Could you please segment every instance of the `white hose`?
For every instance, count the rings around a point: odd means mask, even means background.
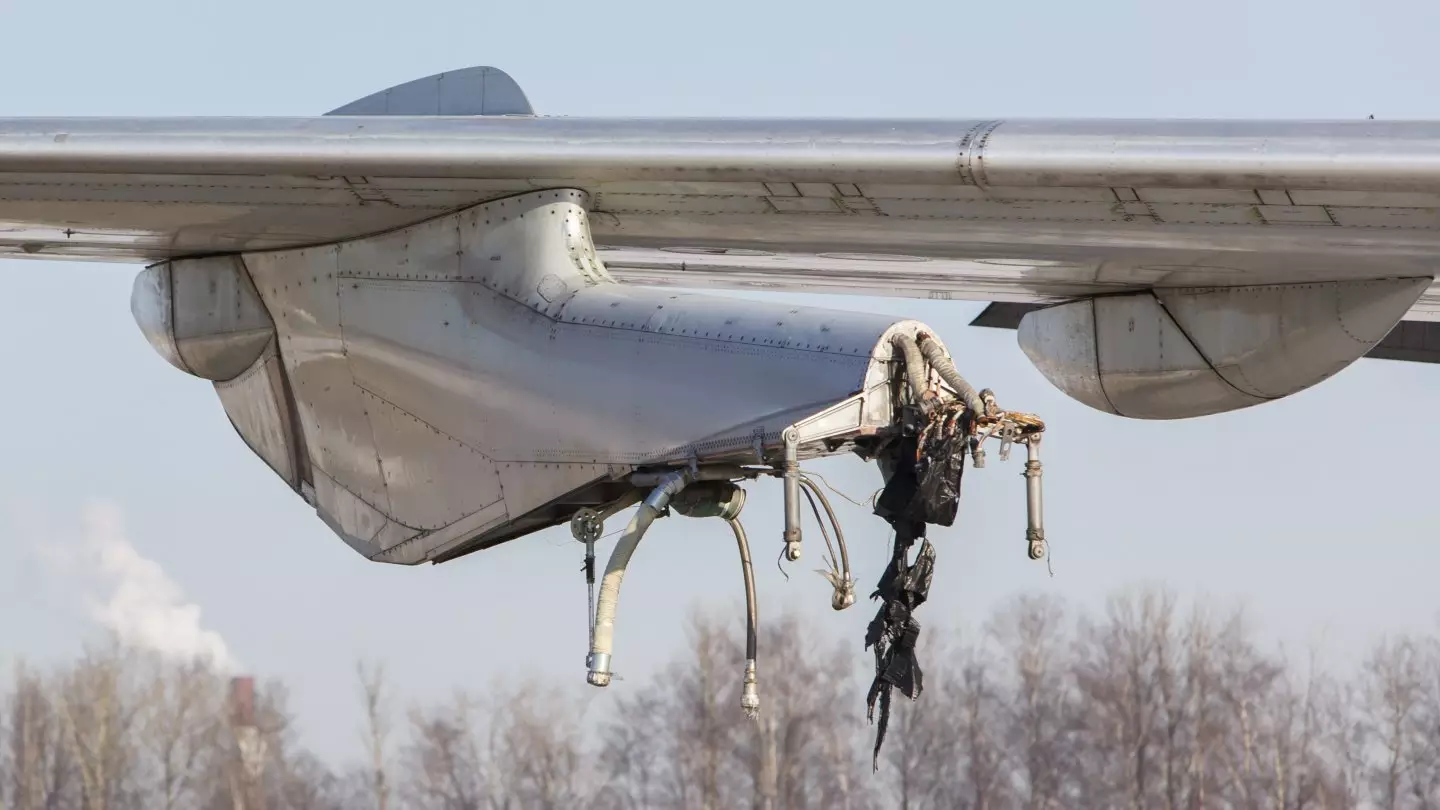
[[[671,499],[689,484],[689,476],[683,472],[675,472],[666,475],[639,507],[617,543],[608,562],[601,584],[596,610],[595,632],[587,662],[587,682],[598,687],[608,686],[612,675],[610,667],[613,645],[614,629],[620,588],[628,565],[641,540],[653,522],[665,509]]]
[[[977,416],[985,415],[986,409],[976,389],[963,378],[937,341],[927,335],[922,334],[917,344],[918,349],[929,363],[952,388],[970,411]]]

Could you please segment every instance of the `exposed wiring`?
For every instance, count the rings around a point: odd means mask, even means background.
[[[835,562],[837,558],[835,548],[825,524],[825,520],[822,516],[815,497],[812,492],[815,488],[814,483],[808,483],[803,475],[800,480],[801,490],[808,502],[821,531],[830,556],[827,562],[833,570],[838,568]],[[838,523],[834,526],[838,530]]]
[[[819,480],[828,489],[835,494],[857,506],[868,508],[873,508],[877,497],[883,490],[883,488],[878,489],[872,494],[867,502],[862,502],[848,495],[842,491],[831,485],[825,477],[818,473],[809,471],[802,471],[803,475]]]
[[[814,506],[814,498],[818,498],[834,530],[839,548],[839,558],[836,558],[834,547],[830,546],[829,535],[825,534],[826,543],[831,556],[829,561],[830,571],[819,571],[831,584],[833,589],[832,608],[836,610],[843,610],[854,603],[854,582],[851,574],[848,547],[838,518],[828,499],[818,485],[806,475],[800,475],[800,482],[808,497],[813,493],[811,500],[812,510]],[[824,534],[824,525],[822,520],[822,534]]]

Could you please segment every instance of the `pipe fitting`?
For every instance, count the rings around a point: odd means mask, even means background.
[[[611,654],[590,652],[587,656],[587,683],[594,686],[601,687],[608,686],[612,679],[611,666]]]
[[[730,480],[752,477],[756,474],[738,465],[730,464],[715,464],[700,467],[693,472],[687,468],[678,470],[664,470],[652,472],[636,472],[628,478],[632,485],[642,488],[654,488],[676,473],[688,475],[690,482]]]
[[[688,470],[676,471],[663,475],[660,481],[644,500],[642,504],[658,512],[663,512],[668,506],[672,498],[686,487],[690,481],[692,476]]]
[[[688,487],[676,495],[670,503],[671,510],[686,517],[697,518],[718,517],[728,521],[739,516],[746,502],[746,491],[729,481],[701,481]]]
[[[744,679],[741,700],[741,706],[747,718],[752,719],[758,717],[760,705],[758,693],[756,674],[756,662],[753,658],[746,661]]]

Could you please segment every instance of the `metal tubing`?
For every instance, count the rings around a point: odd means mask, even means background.
[[[726,521],[731,528],[735,536],[741,559],[746,599],[746,662],[741,702],[742,707],[748,718],[758,715],[759,701],[756,680],[756,668],[758,637],[758,609],[752,562],[746,533],[740,521],[732,518]]]
[[[802,537],[799,495],[799,487],[798,432],[791,426],[782,435],[784,446],[784,510],[785,520],[784,533],[785,551],[787,559],[793,562],[800,558]]]
[[[1039,449],[1041,434],[1036,433],[1027,438],[1027,459],[1024,475],[1027,480],[1027,537],[1028,553],[1031,559],[1041,559],[1045,553],[1045,537],[1043,522],[1042,466],[1039,457]]]
[[[963,378],[938,342],[929,335],[922,333],[917,342],[918,348],[930,365],[956,392],[957,396],[966,403],[966,407],[975,415],[982,416],[986,413],[984,404],[976,389]]]
[[[755,473],[747,471],[739,465],[723,464],[717,464],[700,467],[697,472],[690,474],[690,481],[701,481],[728,480],[753,477]],[[674,475],[673,471],[633,473],[628,480],[637,487],[654,487],[664,482],[669,476]]]
[[[853,577],[851,575],[848,547],[838,518],[826,496],[817,484],[807,476],[801,476],[801,484],[818,499],[836,533],[836,539],[839,549],[839,559],[841,570],[841,580],[837,582],[832,581],[835,592],[832,598],[832,608],[837,611],[842,610],[854,604],[855,598]],[[820,518],[817,510],[816,518],[818,522]],[[822,534],[825,526],[821,522]],[[812,496],[811,503],[814,509],[814,501]]]
[[[907,378],[913,401],[925,412],[929,413],[930,401],[936,396],[929,389],[927,378],[927,366],[915,338],[907,334],[899,333],[892,336],[892,344],[900,350],[903,356]]]
[[[640,541],[655,519],[664,511],[672,497],[689,485],[689,476],[686,471],[668,473],[645,499],[626,528],[612,553],[602,580],[596,611],[595,631],[587,661],[587,682],[598,687],[608,686],[611,680],[611,656],[613,649],[614,625],[620,587],[628,564]]]

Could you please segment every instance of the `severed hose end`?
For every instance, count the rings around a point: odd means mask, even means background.
[[[598,687],[605,687],[610,684],[612,676],[610,669],[611,655],[607,653],[592,653],[587,656],[587,684]]]
[[[756,672],[756,662],[754,658],[746,660],[744,682],[741,699],[741,706],[748,720],[758,718],[760,704],[758,694]]]

